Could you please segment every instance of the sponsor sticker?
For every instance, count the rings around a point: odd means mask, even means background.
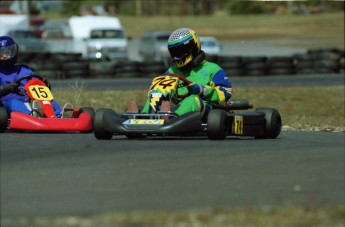
[[[161,125],[165,122],[164,121],[163,119],[129,119],[124,122],[123,123],[123,124],[140,125]]]

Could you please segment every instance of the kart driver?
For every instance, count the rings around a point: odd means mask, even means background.
[[[28,103],[29,101],[27,97],[20,95],[17,93],[19,90],[23,90],[23,87],[28,80],[25,79],[18,83],[16,81],[24,76],[34,74],[32,70],[28,67],[24,65],[17,64],[18,52],[18,46],[12,38],[7,36],[0,36],[0,105],[3,105],[7,111],[9,115],[13,111],[20,112],[36,116],[42,116],[42,108],[39,102],[34,100],[32,109]],[[56,116],[62,117],[64,108],[69,110],[73,108],[70,103],[66,103],[63,109],[61,108],[57,102],[54,101],[52,102]],[[50,88],[50,84],[48,80],[44,78],[43,82]],[[64,118],[71,114],[66,112]]]
[[[192,82],[186,87],[179,88],[178,93],[181,94],[185,94],[189,92],[191,95],[179,100],[177,108],[174,112],[179,115],[194,111],[199,111],[204,120],[211,108],[211,103],[222,104],[228,101],[232,95],[232,86],[225,71],[220,66],[215,63],[210,62],[206,60],[206,54],[201,49],[201,45],[199,37],[195,31],[189,28],[181,28],[174,31],[170,36],[168,40],[168,49],[174,65],[168,69],[166,73],[180,74]],[[171,107],[169,102],[163,102],[161,109],[161,111],[170,111]],[[148,99],[141,113],[148,113],[150,104]]]

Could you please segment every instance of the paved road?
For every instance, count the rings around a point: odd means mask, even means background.
[[[262,140],[231,138],[223,141],[210,141],[206,139],[165,139],[131,140],[119,137],[109,141],[97,141],[92,134],[70,134],[8,133],[0,134],[1,168],[1,219],[25,216],[32,216],[88,215],[109,212],[141,211],[198,209],[212,207],[252,207],[297,205],[320,206],[345,202],[344,195],[345,180],[344,175],[344,133],[316,132],[283,132],[277,140]]]

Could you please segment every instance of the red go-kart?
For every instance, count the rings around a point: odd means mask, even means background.
[[[23,91],[19,90],[17,93],[21,95],[26,96],[32,101],[28,103],[30,109],[32,108],[31,104],[33,100],[38,100],[42,107],[43,116],[37,117],[19,112],[11,112],[9,116],[5,108],[0,104],[0,132],[5,132],[6,130],[35,131],[67,132],[92,132],[93,128],[93,120],[95,113],[92,107],[83,107],[79,109],[72,109],[72,118],[60,118],[55,115],[52,103],[53,96],[49,87],[43,82],[43,78],[37,75],[27,75],[16,81],[18,84],[23,80],[29,80],[25,85]]]

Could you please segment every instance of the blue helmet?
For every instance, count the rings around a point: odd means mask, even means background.
[[[8,36],[0,36],[0,68],[6,67],[10,67],[14,65],[17,61],[18,50],[18,46],[12,38]]]

